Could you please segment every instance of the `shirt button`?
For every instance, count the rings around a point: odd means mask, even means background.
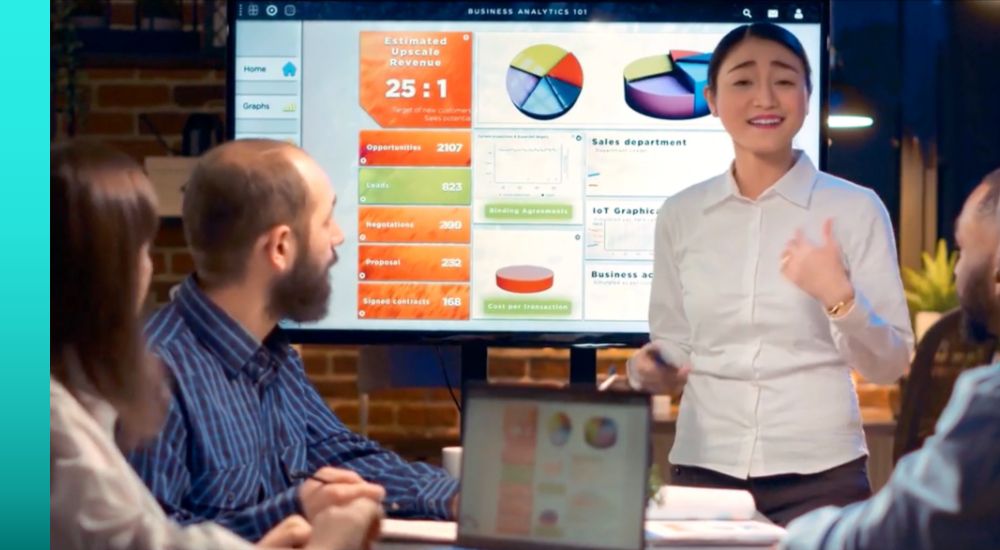
[[[228,504],[232,504],[235,500],[235,494],[231,492],[226,494],[226,501]]]
[[[398,511],[399,509],[400,508],[398,503],[394,502],[390,505],[390,509],[393,511]]]

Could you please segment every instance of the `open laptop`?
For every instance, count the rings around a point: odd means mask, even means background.
[[[473,385],[465,391],[463,413],[463,445],[458,525],[458,546],[484,548],[552,548],[618,550],[638,550],[644,548],[644,519],[651,452],[650,398],[646,394],[598,391],[591,389],[548,389],[521,386]]]

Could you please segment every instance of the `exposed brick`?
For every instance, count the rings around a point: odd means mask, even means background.
[[[620,376],[626,375],[627,369],[627,357],[623,358],[599,358],[597,365],[597,372],[599,376],[603,377],[608,375],[612,366],[615,368],[615,372]]]
[[[186,275],[195,271],[195,268],[193,258],[187,250],[176,252],[171,256],[171,270],[173,273]]]
[[[110,22],[113,27],[134,27],[135,17],[134,4],[123,4],[113,3],[111,6],[111,13]]]
[[[425,401],[427,398],[428,390],[420,388],[392,388],[388,389],[378,390],[372,393],[372,397],[381,401],[395,401],[404,402]]]
[[[427,391],[427,399],[431,401],[444,402],[452,403],[451,391],[450,393],[446,386],[439,388],[429,388]],[[452,380],[452,390],[457,400],[461,400],[459,381]]]
[[[395,407],[388,405],[370,404],[368,410],[368,427],[392,427],[396,425]],[[361,406],[359,402],[355,401],[343,401],[337,400],[333,402],[328,401],[328,403],[340,419],[350,426],[360,427],[360,416]]]
[[[531,378],[535,380],[549,380],[556,379],[563,380],[568,379],[569,373],[569,362],[564,360],[546,359],[534,359],[530,361],[530,368],[529,370]]]
[[[84,76],[92,81],[99,80],[131,80],[135,78],[136,71],[134,69],[122,68],[88,68],[82,70]]]
[[[91,100],[93,95],[92,87],[86,83],[78,82],[76,86],[75,92],[77,96],[76,102],[78,107],[78,113],[88,111],[91,104]],[[69,98],[67,89],[63,86],[58,89],[55,99],[56,108],[60,110],[66,110]]]
[[[324,376],[331,373],[329,355],[321,351],[311,350],[304,350],[302,354],[303,361],[306,373],[311,376]]]
[[[402,427],[427,427],[427,408],[423,406],[402,406],[397,412],[397,424]]]
[[[322,379],[314,382],[315,389],[325,398],[344,398],[357,395],[357,386],[356,381],[352,380],[330,379]]]
[[[893,386],[872,384],[873,383],[864,383],[857,386],[857,390],[860,407],[881,407],[888,408],[890,404],[890,392]]]
[[[79,134],[92,135],[104,135],[135,134],[135,120],[132,114],[124,113],[114,113],[90,112],[80,120],[80,124],[77,130]]]
[[[496,357],[490,357],[488,363],[488,375],[492,378],[523,378],[527,372],[527,360],[520,358],[503,357],[500,356]]]
[[[356,359],[358,354],[359,346],[339,345],[325,345],[324,348],[328,349],[332,357],[352,357]]]
[[[166,259],[166,255],[162,252],[155,251],[150,254],[153,267],[153,274],[163,274],[167,272]]]
[[[199,80],[220,80],[224,79],[224,74],[221,78],[215,75],[219,71],[214,71],[210,69],[182,69],[139,69],[138,78],[145,80],[182,80],[186,81]]]
[[[356,375],[358,370],[357,363],[357,356],[339,355],[332,355],[332,368],[334,373],[346,375]]]
[[[169,302],[169,291],[177,283],[174,281],[158,280],[160,281],[152,281],[149,292],[151,298],[154,299],[157,304],[163,304]]]
[[[118,149],[134,158],[142,164],[146,156],[161,156],[170,153],[164,147],[152,138],[146,139],[139,138],[135,139],[116,139],[106,140],[107,144]]]
[[[329,353],[330,347],[325,345],[315,344],[300,344],[301,353],[304,354],[307,352],[324,353]]]
[[[353,425],[359,425],[360,419],[359,406],[356,404],[343,404],[333,407],[333,411],[340,420],[346,424]]]
[[[384,426],[393,425],[396,423],[396,412],[395,407],[379,404],[369,404],[369,425],[372,426],[380,425]]]
[[[173,98],[176,103],[181,106],[196,107],[201,106],[218,101],[224,101],[225,97],[225,85],[178,85],[174,87]]]
[[[394,444],[398,442],[401,438],[401,433],[399,429],[395,427],[374,427],[368,431],[369,433],[368,437],[393,451]]]
[[[103,84],[98,87],[97,93],[98,105],[105,107],[148,107],[166,105],[170,102],[170,91],[169,86],[162,84]]]
[[[424,427],[428,428],[437,427],[451,427],[457,424],[458,420],[457,410],[453,406],[449,407],[441,406],[424,406],[404,405],[399,408],[398,413],[398,424],[401,426]]]
[[[161,113],[142,113],[138,119],[137,126],[140,134],[145,135],[153,135],[157,132],[162,135],[175,134],[180,134],[183,130],[189,114],[181,112],[165,112]]]
[[[181,224],[163,224],[160,228],[155,240],[154,245],[161,248],[168,247],[183,248],[187,245]]]

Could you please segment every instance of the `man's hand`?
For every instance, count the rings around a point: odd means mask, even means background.
[[[356,472],[337,468],[325,467],[318,470],[312,477],[323,480],[311,479],[305,480],[299,489],[298,494],[301,505],[306,517],[315,528],[316,518],[320,512],[329,507],[341,507],[360,499],[371,501],[379,507],[385,496],[385,491],[381,486],[365,482]]]
[[[382,513],[381,505],[370,499],[359,498],[343,506],[327,507],[317,514],[313,522],[311,539],[306,547],[309,550],[364,550],[370,548],[372,543],[379,538]]]
[[[296,514],[287,518],[267,532],[264,537],[255,545],[260,548],[303,548],[310,540],[312,533],[312,528],[308,521],[300,515]]]

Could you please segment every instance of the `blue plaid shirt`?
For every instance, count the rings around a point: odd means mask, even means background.
[[[365,479],[386,487],[386,511],[397,517],[450,518],[449,502],[457,491],[457,482],[442,470],[422,463],[409,463],[370,440],[351,432],[334,414],[306,378],[301,360],[278,328],[261,344],[203,294],[192,276],[182,284],[172,302],[152,316],[146,327],[149,344],[169,369],[174,379],[174,397],[161,435],[128,458],[169,515],[182,524],[210,520],[221,524],[252,541],[259,540],[268,530],[289,515],[303,512],[297,497],[298,477],[327,465],[353,469]]]

